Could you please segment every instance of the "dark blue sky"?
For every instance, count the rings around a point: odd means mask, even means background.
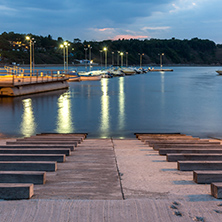
[[[29,33],[45,36],[49,34],[55,39],[60,36],[65,40],[71,41],[75,38],[79,38],[82,40],[97,40],[127,38],[153,38],[168,39],[174,37],[180,39],[190,39],[196,37],[203,39],[209,39],[222,44],[222,16],[221,12],[222,4],[222,0],[126,0],[65,0],[61,1],[55,0],[17,0],[0,0],[0,33],[4,32]]]

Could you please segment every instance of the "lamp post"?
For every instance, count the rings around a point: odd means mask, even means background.
[[[121,67],[123,67],[123,57],[124,53],[122,52],[120,52],[121,60]]]
[[[61,44],[60,47],[61,48],[63,49],[63,54],[64,68],[64,73],[65,71],[65,48],[63,44]]]
[[[119,66],[119,57],[120,51],[117,51],[117,66]]]
[[[30,45],[30,76],[32,76],[32,75],[33,69],[32,71],[34,56],[34,40],[33,42],[34,38],[31,39],[30,36],[26,36],[26,40],[28,40]],[[33,54],[32,51],[32,47],[33,49]],[[33,61],[32,59],[33,56]]]
[[[100,52],[100,60],[101,70],[102,68],[102,54],[103,50],[99,50]]]
[[[160,67],[162,70],[162,62],[163,58],[162,58],[164,55],[164,53],[161,53],[157,55],[160,55]]]
[[[112,67],[114,64],[114,52],[112,52]]]
[[[84,47],[85,53],[85,69],[87,72],[87,62],[86,64],[87,60],[87,52],[88,48],[86,47]]]
[[[66,70],[68,73],[68,47],[71,45],[67,42],[64,42],[64,47],[66,50]]]
[[[126,52],[126,67],[128,67],[128,52]]]
[[[89,63],[90,67],[90,72],[91,70],[91,51],[92,47],[89,45],[88,44],[89,53],[89,57],[90,65]]]
[[[138,54],[140,57],[140,69],[142,66],[142,55],[143,57],[144,53],[138,53]]]
[[[107,68],[107,47],[104,47],[103,49],[105,53],[105,68]]]

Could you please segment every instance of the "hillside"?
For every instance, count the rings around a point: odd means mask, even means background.
[[[90,55],[94,63],[104,64],[105,56],[103,49],[104,47],[108,47],[107,56],[108,64],[121,65],[121,58],[124,65],[128,62],[128,65],[139,65],[139,63],[153,65],[160,63],[160,54],[165,53],[162,57],[164,65],[171,64],[181,64],[212,65],[222,65],[222,45],[216,45],[213,41],[194,38],[190,40],[185,39],[181,40],[173,38],[171,39],[149,39],[141,40],[135,39],[110,41],[112,40],[96,41],[82,41],[76,37],[73,41],[74,42],[68,41],[68,59],[70,64],[77,64],[82,60],[89,59]],[[2,65],[15,63],[18,64],[29,64],[30,46],[30,42],[26,39],[26,35],[12,32],[7,33],[5,32],[0,35],[0,64]],[[29,34],[33,40],[32,53],[34,52],[34,64],[63,64],[63,49],[59,47],[64,41],[60,36],[56,41],[49,35],[46,37],[34,35]],[[122,58],[119,52],[123,52]]]

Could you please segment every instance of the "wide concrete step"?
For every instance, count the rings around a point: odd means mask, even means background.
[[[28,149],[24,148],[20,149],[17,148],[13,149],[0,148],[0,154],[63,154],[67,156],[69,156],[71,154],[71,150],[69,149],[60,149],[56,148],[54,149],[40,148],[36,148]]]
[[[213,182],[215,183],[211,183],[211,195],[214,197],[218,199],[221,199],[222,197],[222,183],[218,182]]]
[[[134,133],[136,136],[138,138],[142,136],[158,137],[164,137],[179,136],[187,136],[186,134],[174,133]]]
[[[52,136],[48,135],[50,136],[46,136],[42,135],[44,136],[31,136],[27,138],[43,139],[51,139],[49,140],[57,139],[66,140],[64,139],[73,140],[77,140],[83,142],[85,138],[83,137],[73,137],[61,136],[57,135],[59,136]]]
[[[63,142],[76,143],[80,144],[81,142],[82,141],[77,139],[61,138],[45,138],[39,137],[41,138],[24,138],[16,139],[16,141],[32,141],[30,142],[34,141],[33,142],[37,141],[38,143],[38,141],[49,142],[57,142],[61,143]]]
[[[222,147],[220,148],[215,149],[209,148],[204,148],[206,149],[200,148],[201,149],[189,148],[168,148],[162,149],[164,148],[159,149],[159,155],[165,155],[175,153],[221,153],[222,155]]]
[[[54,144],[59,145],[61,144],[64,145],[77,146],[78,143],[77,142],[61,141],[44,141],[40,140],[36,141],[28,141],[22,140],[24,141],[7,141],[6,144],[9,145],[24,144],[36,144],[40,145],[40,144],[44,145],[48,144],[49,145],[56,145]]]
[[[24,183],[41,184],[45,184],[46,178],[46,172],[36,171],[0,171],[0,183]]]
[[[143,142],[148,141],[167,141],[180,140],[184,141],[185,140],[200,140],[199,138],[195,138],[191,136],[179,136],[163,137],[148,137],[142,136],[138,138]]]
[[[52,161],[61,162],[65,162],[65,155],[61,154],[0,154],[0,161]]]
[[[69,137],[83,137],[85,139],[87,137],[88,133],[42,133],[40,134],[36,134],[36,136],[58,136],[62,137],[60,136]]]
[[[186,171],[203,170],[222,170],[222,161],[178,161],[177,164],[177,169],[182,171]]]
[[[186,153],[182,153],[180,154],[167,154],[166,156],[166,160],[169,162],[186,161],[186,160],[191,161],[196,161],[200,160],[205,161],[222,161],[222,154],[212,154],[208,153],[204,154],[191,153],[184,154]]]
[[[0,161],[0,167],[1,171],[41,171],[52,172],[57,170],[57,162],[53,161]]]
[[[207,144],[162,144],[154,145],[152,146],[154,150],[158,151],[160,149],[165,149],[172,148],[170,149],[186,148],[200,149],[207,148],[215,148],[222,149],[222,145],[218,144],[211,144],[205,143]]]
[[[40,144],[18,144],[14,145],[8,144],[10,145],[0,145],[0,148],[13,149],[29,149],[27,148],[34,149],[40,148],[42,149],[46,148],[47,149],[71,149],[69,150],[74,151],[75,147],[76,146],[70,145],[65,145],[59,144],[61,145],[52,144],[54,145],[48,144],[44,145]]]
[[[207,171],[203,170],[201,171],[193,171],[193,178],[194,182],[198,183],[199,184],[209,184],[213,182],[222,182],[222,171]]]
[[[27,184],[8,183],[7,183],[0,183],[0,199],[9,200],[15,200],[26,199],[30,199],[34,194],[34,185],[29,183]]]
[[[154,141],[145,141],[145,144],[152,146],[153,145],[181,145],[185,144],[183,145],[192,144],[212,144],[210,145],[216,144],[220,144],[220,142],[211,142],[208,140],[176,140],[168,141],[170,140],[166,141],[167,140],[163,141],[158,141],[152,140]]]

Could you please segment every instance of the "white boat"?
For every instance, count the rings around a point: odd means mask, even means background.
[[[136,74],[136,72],[134,68],[128,67],[130,68],[120,68],[121,71],[125,73],[125,75],[131,75]]]
[[[125,73],[119,69],[111,69],[113,70],[109,70],[110,74],[114,77],[121,76],[125,76]]]
[[[92,81],[101,80],[101,78],[102,76],[98,74],[96,75],[94,71],[94,75],[92,72],[79,72],[78,75],[79,73],[80,81]]]

